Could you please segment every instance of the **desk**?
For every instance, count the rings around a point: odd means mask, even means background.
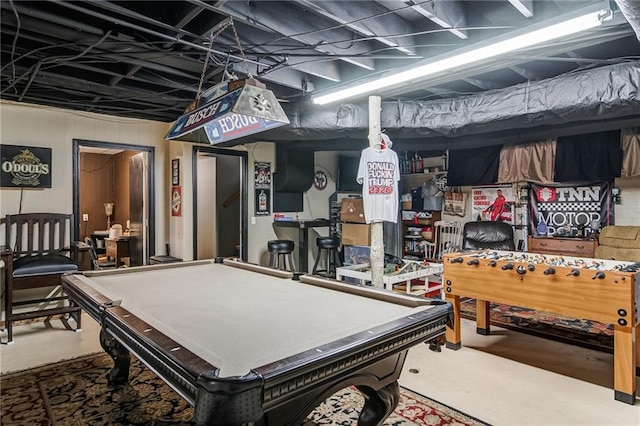
[[[80,306],[101,324],[101,344],[116,364],[107,377],[110,384],[117,385],[128,381],[129,350],[194,406],[194,421],[198,424],[232,425],[262,420],[270,426],[300,424],[313,409],[331,394],[350,385],[356,385],[368,398],[363,409],[374,419],[370,424],[379,424],[393,411],[399,400],[398,378],[409,348],[422,342],[440,340],[453,308],[445,301],[415,297],[347,284],[315,276],[302,276],[299,281],[290,280],[294,274],[229,259],[217,259],[87,272],[63,276],[63,286],[73,303]]]
[[[116,267],[120,267],[121,263],[121,258],[130,257],[130,243],[129,238],[117,237],[119,238],[105,238],[106,253],[105,253],[108,258],[114,258],[116,265]]]
[[[458,349],[461,345],[460,314],[460,298],[464,296],[477,298],[477,332],[487,336],[490,332],[490,301],[507,304],[584,319],[589,319],[614,325],[614,398],[619,401],[634,404],[636,399],[636,377],[640,372],[637,368],[640,363],[640,332],[638,308],[640,304],[640,270],[637,265],[627,272],[619,269],[632,263],[597,259],[584,259],[566,256],[548,255],[503,251],[485,251],[460,254],[446,254],[444,259],[445,299],[451,302],[454,308],[454,321],[452,327],[447,329],[447,348]]]
[[[318,227],[328,227],[332,224],[330,220],[322,219],[316,220],[284,221],[274,221],[274,227],[293,228],[298,228],[298,254],[299,254],[297,263],[299,272],[309,273],[308,266],[308,252],[309,248],[308,244],[309,240],[309,230]]]

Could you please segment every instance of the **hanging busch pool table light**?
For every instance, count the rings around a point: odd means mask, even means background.
[[[203,105],[183,115],[175,121],[164,139],[217,144],[288,124],[289,121],[281,106],[273,93],[256,80],[251,78],[244,80],[233,80],[224,82],[203,93],[201,100],[205,100]]]
[[[189,110],[175,121],[164,139],[217,144],[289,124],[289,120],[275,96],[264,84],[253,78],[249,70],[243,50],[231,16],[220,23],[211,30],[209,45],[194,105],[195,109]],[[246,72],[249,78],[241,80],[231,80],[225,81],[200,94],[210,56],[214,38],[228,27],[232,28],[234,37],[239,51],[245,64]]]

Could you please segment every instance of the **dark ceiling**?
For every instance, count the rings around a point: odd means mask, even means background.
[[[491,1],[422,1],[418,0],[340,1],[225,1],[30,1],[2,0],[1,6],[1,99],[172,123],[195,98],[203,75],[203,90],[233,76],[244,78],[248,72],[266,84],[280,100],[290,104],[309,103],[311,95],[358,80],[428,60],[502,34],[588,8],[612,6],[613,18],[601,27],[557,42],[507,56],[489,65],[449,73],[435,81],[425,81],[382,92],[383,100],[419,101],[442,100],[543,80],[585,69],[640,60],[640,44],[632,26],[617,7],[630,2],[509,0]],[[236,43],[232,26],[215,35],[206,68],[211,31],[231,16],[241,45]]]

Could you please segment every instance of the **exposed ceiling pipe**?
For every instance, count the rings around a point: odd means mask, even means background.
[[[148,28],[122,20],[88,9],[79,6],[72,2],[60,2],[58,4],[85,14],[114,23],[114,24],[136,30],[141,31],[159,38],[176,43],[185,45],[192,48],[204,51],[209,50],[207,46],[201,45],[184,40],[178,37],[170,36]],[[219,55],[228,56],[237,60],[246,61],[253,64],[260,65],[264,65],[263,63],[231,54],[227,52],[222,52],[211,48],[211,52]]]
[[[640,41],[640,2],[636,1],[628,0],[615,0],[623,15],[627,20],[634,31],[639,41]]]

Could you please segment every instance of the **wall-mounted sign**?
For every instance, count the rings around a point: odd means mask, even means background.
[[[498,186],[472,187],[472,193],[473,197],[472,204],[472,214],[474,220],[492,221],[505,222],[510,224],[514,224],[515,193],[510,185],[508,186]]]
[[[271,171],[270,162],[254,162],[254,187],[255,209],[255,216],[266,216],[271,214]]]
[[[173,186],[171,193],[171,215],[174,217],[181,217],[181,207],[182,203],[181,196],[181,186]]]
[[[583,227],[590,233],[595,225],[597,231],[606,225],[612,225],[614,220],[611,199],[611,185],[607,182],[575,186],[563,185],[547,185],[531,184],[529,191],[529,205],[531,213],[529,220],[530,229],[534,230],[533,235],[568,236],[575,236],[579,227]],[[544,228],[546,232],[536,231]]]
[[[51,170],[52,152],[51,148],[45,148],[8,145],[0,144],[1,170],[1,187],[42,188],[51,188]]]
[[[172,178],[172,186],[176,186],[180,184],[180,177],[179,172],[180,174],[179,167],[179,159],[173,159],[172,162],[172,170],[171,174]]]
[[[328,183],[327,177],[324,171],[316,171],[314,175],[314,179],[313,183],[315,188],[319,190],[323,190],[327,187],[327,183]]]

